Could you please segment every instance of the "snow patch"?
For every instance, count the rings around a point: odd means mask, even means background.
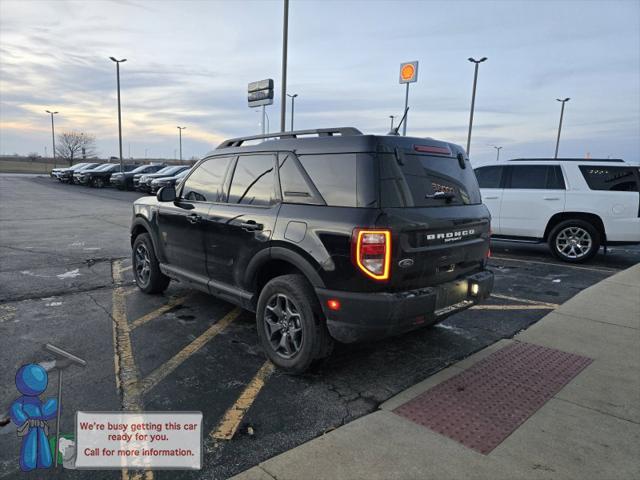
[[[62,304],[62,302],[51,302],[44,305],[48,307],[54,307],[63,305]]]
[[[78,268],[73,270],[65,272],[66,273],[56,275],[59,279],[64,280],[62,279],[74,278],[81,275]]]

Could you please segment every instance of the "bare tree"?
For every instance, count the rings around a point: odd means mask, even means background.
[[[91,157],[96,155],[95,142],[95,136],[86,133],[71,131],[62,133],[57,136],[56,150],[56,154],[61,158],[68,161],[69,165],[73,165],[74,159]]]

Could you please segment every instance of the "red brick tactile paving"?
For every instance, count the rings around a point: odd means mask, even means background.
[[[394,410],[396,414],[429,428],[483,454],[488,454],[573,378],[592,362],[590,358],[536,345],[519,342],[502,348],[464,371],[432,388]]]

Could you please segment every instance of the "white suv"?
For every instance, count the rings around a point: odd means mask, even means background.
[[[481,166],[475,169],[484,202],[491,212],[493,237],[497,239],[536,243],[547,242],[554,255],[560,259],[569,262],[585,261],[596,254],[600,246],[640,243],[640,169],[621,160],[607,159],[515,159],[504,162]]]

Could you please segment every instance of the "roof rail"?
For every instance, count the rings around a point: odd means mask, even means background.
[[[619,163],[625,161],[622,159],[604,159],[590,158],[586,159],[582,158],[518,158],[514,159],[509,159],[508,162],[531,161],[561,161],[584,162],[614,162]]]
[[[336,134],[343,136],[351,136],[362,135],[361,131],[353,127],[339,127],[335,128],[328,128],[280,132],[269,134],[241,137],[225,140],[216,148],[218,149],[241,146],[244,142],[254,140],[276,138],[285,139],[298,138],[299,136],[312,135],[316,135],[320,137],[327,136],[333,136]]]

